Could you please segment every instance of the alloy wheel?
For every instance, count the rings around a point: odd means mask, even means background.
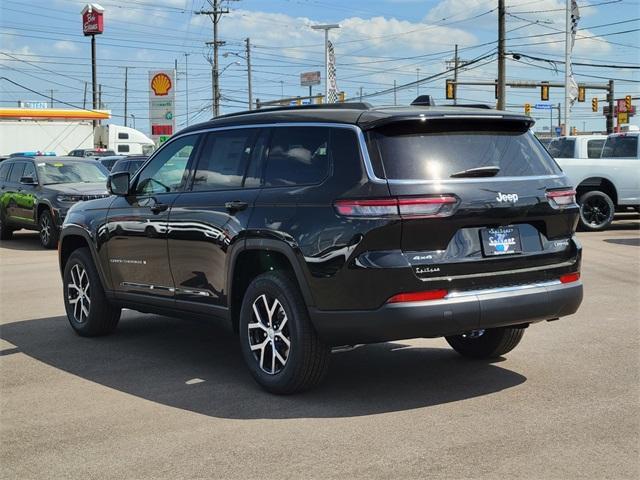
[[[610,207],[603,197],[594,196],[586,200],[582,205],[582,215],[585,222],[593,227],[597,227],[605,223],[609,217],[611,213]]]
[[[81,264],[76,264],[71,268],[70,275],[70,282],[67,286],[67,296],[69,304],[72,306],[74,319],[79,323],[83,323],[87,321],[91,304],[90,291],[90,284],[89,277],[86,271]]]
[[[251,351],[261,370],[270,375],[274,375],[280,372],[286,364],[290,354],[291,342],[287,315],[282,305],[278,299],[262,294],[252,303],[251,323],[248,324],[248,338]]]
[[[48,245],[50,240],[51,234],[51,223],[47,215],[43,215],[40,222],[40,234],[41,240],[43,245]]]

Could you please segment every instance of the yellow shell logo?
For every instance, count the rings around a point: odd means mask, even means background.
[[[160,96],[167,95],[172,86],[171,80],[169,76],[163,73],[160,73],[155,75],[152,79],[151,83],[151,87],[155,95]]]

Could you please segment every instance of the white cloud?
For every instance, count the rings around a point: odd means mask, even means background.
[[[79,49],[77,45],[69,41],[60,40],[62,41],[53,42],[53,49],[54,49],[60,52],[74,52],[78,50]]]

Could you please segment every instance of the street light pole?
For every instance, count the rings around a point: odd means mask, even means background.
[[[311,28],[315,30],[324,30],[325,36],[324,54],[325,68],[325,103],[328,103],[329,85],[329,67],[328,63],[329,57],[328,47],[329,41],[329,30],[334,29],[341,28],[340,24],[323,24],[319,25],[312,25]]]
[[[184,53],[185,59],[185,92],[186,100],[185,98],[186,114],[186,126],[190,125],[189,124],[189,97],[188,74],[188,59],[189,53]]]
[[[565,135],[571,135],[570,126],[570,74],[571,66],[570,59],[571,37],[571,0],[566,0],[566,5],[565,20],[566,24],[565,41],[565,95],[564,99],[565,119]]]

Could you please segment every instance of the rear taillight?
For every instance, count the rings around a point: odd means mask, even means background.
[[[457,197],[450,195],[437,195],[439,196],[419,197],[406,197],[382,199],[337,200],[334,205],[338,213],[344,216],[363,217],[400,216],[404,218],[421,218],[444,217],[452,215],[458,203]]]
[[[419,292],[403,293],[395,295],[388,299],[387,303],[419,302],[424,301],[444,299],[447,295],[448,291],[444,289],[437,289],[439,290],[434,290]]]
[[[574,273],[565,274],[561,276],[560,277],[560,282],[564,284],[578,281],[580,278],[580,272],[572,272]]]
[[[564,189],[560,190],[551,190],[546,192],[546,196],[548,200],[550,205],[554,208],[558,209],[562,209],[576,204],[576,191],[572,189]]]

